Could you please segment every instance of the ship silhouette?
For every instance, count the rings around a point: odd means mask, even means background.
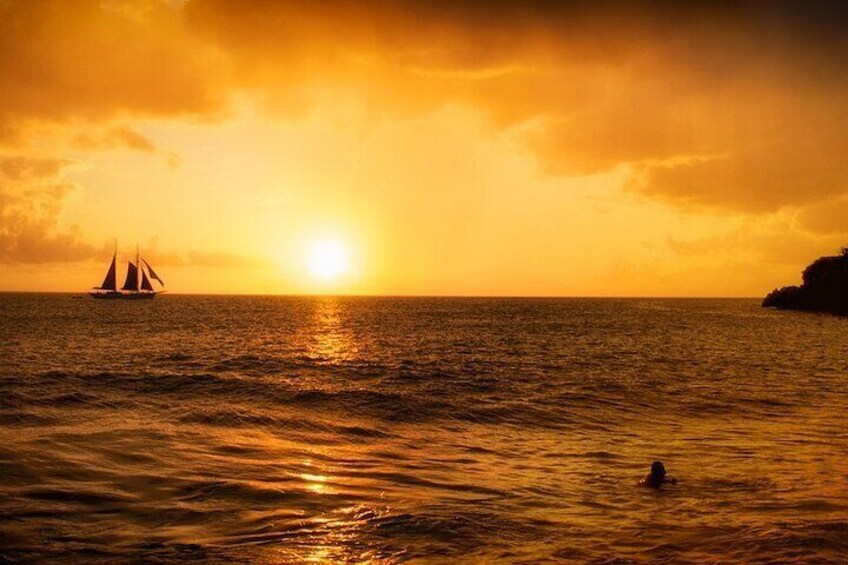
[[[156,273],[148,262],[140,256],[137,246],[135,261],[128,261],[126,280],[121,288],[117,288],[116,266],[117,260],[117,243],[111,263],[103,282],[99,287],[94,287],[88,294],[94,299],[153,299],[158,294],[164,292],[164,282]],[[157,281],[163,288],[157,291],[151,283],[151,279]]]

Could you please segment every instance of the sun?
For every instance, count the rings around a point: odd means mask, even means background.
[[[347,254],[345,249],[339,242],[331,240],[322,240],[314,243],[309,250],[307,267],[311,276],[319,280],[329,281],[337,279],[347,271]]]

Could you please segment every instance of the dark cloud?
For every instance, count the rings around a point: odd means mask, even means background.
[[[194,32],[214,43],[238,62],[238,81],[262,89],[273,107],[299,112],[317,100],[352,99],[379,113],[418,112],[456,101],[479,108],[500,128],[533,124],[524,140],[546,170],[554,174],[583,175],[629,165],[636,175],[630,188],[673,203],[750,212],[769,212],[826,198],[845,192],[848,173],[839,156],[848,152],[848,78],[841,66],[848,57],[848,5],[836,2],[482,2],[252,2],[247,4],[233,0],[196,0],[187,6],[187,21]]]
[[[0,1],[0,135],[9,136],[32,121],[102,123],[129,116],[220,117],[230,96],[248,91],[280,115],[302,114],[317,104],[355,104],[378,116],[427,112],[450,103],[478,108],[495,129],[521,128],[524,145],[551,174],[584,175],[626,166],[634,175],[629,187],[652,197],[682,205],[746,212],[772,212],[787,206],[799,207],[844,195],[848,189],[848,169],[841,164],[848,149],[848,77],[843,68],[848,56],[848,4],[843,2],[739,1],[699,2],[549,1],[431,2],[219,0],[191,0],[184,5],[157,1]],[[83,146],[117,145],[152,152],[150,142],[129,129],[111,138],[78,138]]]
[[[195,40],[182,30],[180,11],[162,2],[101,2],[97,0],[8,0],[0,3],[0,99],[0,132],[12,133],[21,124],[42,121],[63,121],[71,118],[97,120],[127,114],[170,116],[214,112],[220,108],[219,78],[225,71],[207,45]]]

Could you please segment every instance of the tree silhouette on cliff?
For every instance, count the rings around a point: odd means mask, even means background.
[[[777,289],[768,294],[764,300],[761,306],[782,309],[797,310],[828,313],[840,315],[848,315],[848,247],[842,247],[840,255],[821,257],[808,266],[802,273],[803,282],[802,286],[790,286]]]

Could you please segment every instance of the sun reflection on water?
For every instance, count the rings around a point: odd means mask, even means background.
[[[316,300],[312,326],[314,329],[313,336],[309,343],[308,350],[310,356],[331,364],[338,364],[352,359],[358,352],[358,345],[352,330],[344,325],[343,306],[339,300],[333,297]]]
[[[387,565],[398,563],[400,554],[395,551],[391,551],[369,547],[365,530],[371,520],[379,517],[381,513],[369,510],[365,512],[359,505],[337,509],[324,516],[314,516],[308,522],[304,538],[296,544],[269,545],[262,562],[271,564],[307,563],[324,564],[351,563],[374,565]]]
[[[328,476],[308,473],[301,473],[299,476],[306,484],[307,489],[318,494],[323,494],[329,491],[329,486],[326,484],[329,478]]]

